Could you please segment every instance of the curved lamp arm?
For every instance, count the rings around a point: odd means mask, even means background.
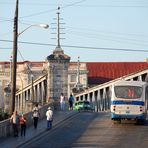
[[[34,26],[44,28],[46,29],[50,26],[47,24],[33,24],[35,25],[31,25],[29,26],[19,33],[18,34],[17,36],[19,36],[24,32],[30,28]]]

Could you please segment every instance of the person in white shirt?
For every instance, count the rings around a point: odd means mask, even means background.
[[[11,122],[13,127],[13,131],[14,137],[18,137],[19,129],[18,131],[19,121],[19,114],[18,116],[17,111],[14,111],[10,118],[10,122]]]
[[[34,125],[35,130],[36,129],[38,124],[38,120],[40,115],[38,107],[38,104],[36,104],[36,105],[33,109],[32,111],[33,113],[32,117],[33,115]]]
[[[65,108],[65,95],[64,97],[63,93],[61,93],[60,100],[60,104],[61,110],[64,110]]]
[[[48,107],[48,110],[46,111],[47,123],[47,130],[51,129],[52,127],[53,116],[53,112],[51,108],[52,107]]]

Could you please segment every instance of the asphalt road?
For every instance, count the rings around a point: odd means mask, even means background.
[[[125,122],[121,124],[114,124],[110,119],[110,114],[108,113],[93,113],[83,112],[85,113],[80,113],[76,115],[72,118],[63,123],[42,135],[36,138],[22,146],[20,147],[29,148],[147,148],[148,146],[148,122],[144,125],[137,125],[133,123]]]

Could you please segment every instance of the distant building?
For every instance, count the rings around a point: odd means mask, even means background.
[[[83,86],[85,88],[90,87],[107,82],[114,79],[121,77],[125,75],[143,70],[148,68],[148,63],[144,62],[80,62],[79,73],[80,82]],[[33,76],[33,80],[37,79],[38,77],[42,76],[47,73],[47,67],[49,66],[47,62],[35,62],[26,61],[22,62],[18,62],[17,67],[17,77],[16,88],[17,90],[21,89],[30,83],[31,83],[32,78],[32,74]],[[11,81],[11,69],[10,62],[0,62],[0,108],[4,106],[4,94],[5,96],[4,90],[8,85]],[[67,92],[67,97],[69,96],[72,91],[72,89],[75,85],[77,82],[77,62],[70,62],[68,68],[68,74],[67,81],[68,85]]]

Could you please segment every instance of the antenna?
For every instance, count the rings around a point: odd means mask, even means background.
[[[60,31],[61,29],[66,29],[62,27],[62,28],[60,26],[61,24],[65,24],[66,23],[62,23],[59,21],[64,19],[60,18],[60,14],[59,10],[60,12],[60,7],[58,7],[57,10],[58,10],[56,14],[57,14],[57,18],[55,18],[53,19],[58,21],[56,23],[52,23],[52,25],[57,25],[57,27],[52,27],[53,31],[54,30],[56,29],[56,33],[54,32],[50,33],[52,34],[56,34],[56,38],[50,38],[52,39],[56,39],[57,40],[56,43],[56,50],[59,49],[57,50],[61,49],[62,51],[61,47],[60,42],[61,39],[65,39],[60,37],[61,34],[66,34],[64,33],[60,33]]]
[[[61,48],[60,43],[60,27],[59,20],[60,16],[59,18],[60,12],[59,13],[60,7],[58,7],[57,18],[57,46],[55,47],[60,48]]]

